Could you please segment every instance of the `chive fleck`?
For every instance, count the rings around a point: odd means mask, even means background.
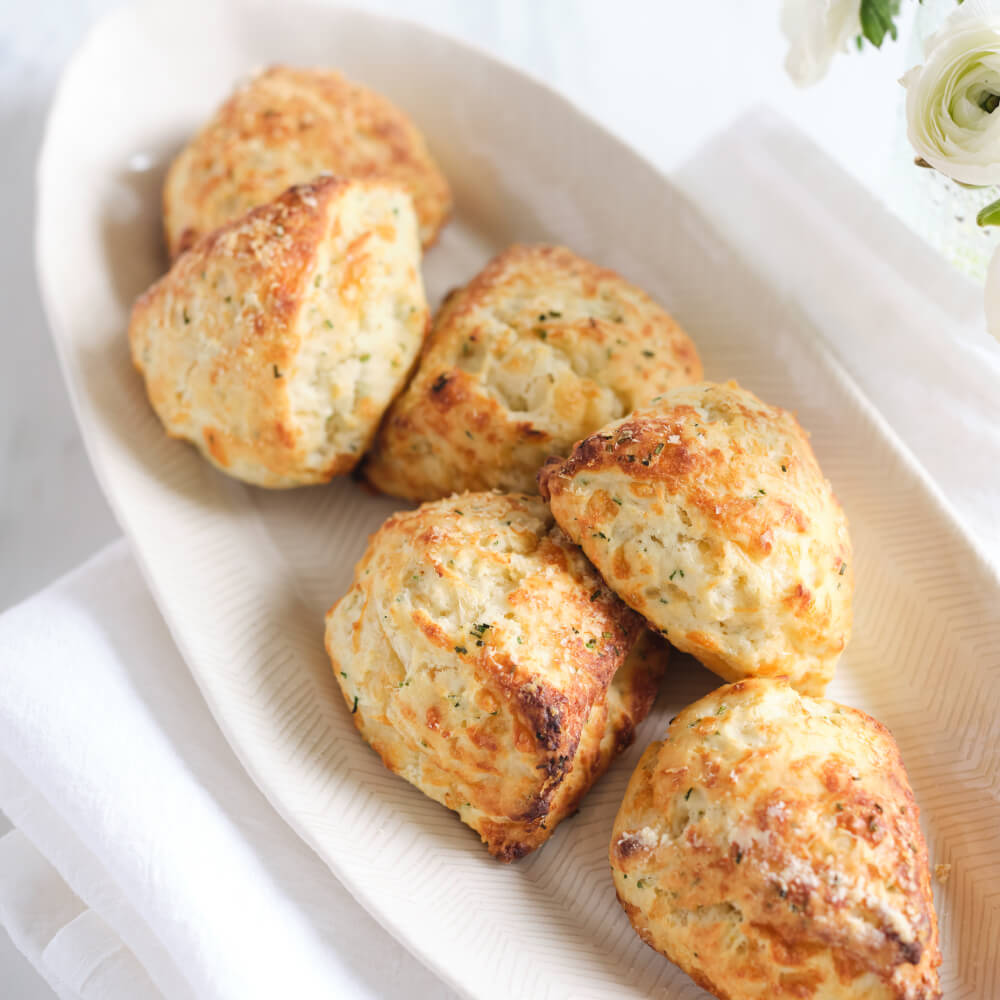
[[[371,353],[366,353],[361,355],[359,359],[361,362],[365,362],[369,361],[371,357]]]
[[[356,714],[358,707],[358,696],[355,694],[354,698],[352,710],[351,714]]]
[[[655,356],[655,352],[651,350],[645,349],[642,352],[643,355],[648,358],[651,358]]]
[[[185,306],[182,310],[183,321],[185,324],[189,324],[192,321]]]
[[[684,797],[686,802],[689,798],[693,791],[693,787],[689,787]]]
[[[455,646],[454,651],[460,655],[464,655],[468,652],[466,647],[462,646]]]
[[[324,325],[329,329],[333,329],[333,324],[331,320],[329,319],[325,319],[324,321]]]
[[[278,368],[276,364],[272,366],[273,370],[274,378],[278,379],[282,377],[282,374]]]
[[[591,602],[595,601],[601,594],[601,590],[597,589],[591,594],[590,599]]]
[[[845,573],[847,568],[847,564],[846,563],[842,563],[839,570],[839,575],[843,576]]]

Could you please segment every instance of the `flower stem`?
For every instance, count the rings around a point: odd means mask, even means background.
[[[977,222],[979,226],[983,226],[1000,225],[1000,198],[982,208],[977,215]]]

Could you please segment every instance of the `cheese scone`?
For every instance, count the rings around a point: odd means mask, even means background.
[[[166,179],[163,196],[164,222],[169,252],[173,257],[192,245],[199,237],[273,199],[293,185],[311,181],[323,173],[350,178],[389,178],[407,189],[413,198],[424,246],[431,245],[451,210],[450,186],[429,153],[424,138],[407,116],[388,100],[330,70],[277,66],[267,69],[236,90],[172,163]]]
[[[700,380],[702,367],[693,343],[667,312],[625,279],[558,246],[513,246],[498,256],[467,286],[451,294],[438,313],[414,379],[387,416],[364,472],[371,483],[384,492],[414,500],[436,499],[456,491],[496,488],[535,493],[537,468],[552,454],[565,454],[582,437],[672,387]]]
[[[355,725],[389,768],[456,813],[479,834],[492,854],[505,862],[519,858],[543,843],[623,748],[652,706],[668,647],[607,589],[593,569],[559,529],[538,496],[484,493],[458,495],[392,516],[372,538],[349,591],[327,614],[326,648]]]
[[[719,689],[686,708],[672,722],[664,741],[650,744],[632,776],[614,826],[609,857],[618,897],[635,929],[646,943],[672,960],[702,986],[724,1000],[935,1000],[941,996],[937,973],[940,957],[925,843],[919,826],[919,815],[896,744],[884,726],[862,712],[829,701],[800,696],[785,682],[752,678]]]
[[[352,468],[362,455],[391,399],[400,390],[419,351],[429,319],[420,270],[420,252],[416,217],[408,193],[393,182],[326,179],[297,187],[200,241],[134,304],[129,330],[132,358],[145,379],[151,405],[170,434],[190,441],[216,466],[236,478],[270,488],[323,482]]]
[[[732,383],[677,387],[640,410],[579,442],[567,460],[552,459],[539,474],[540,487],[562,529],[579,544],[613,589],[676,646],[731,682],[747,676],[785,676],[803,693],[822,695],[850,635],[853,582],[847,520],[817,463],[807,437],[793,416]]]

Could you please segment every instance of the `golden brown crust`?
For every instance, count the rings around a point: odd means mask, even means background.
[[[535,492],[535,472],[549,454],[565,454],[579,438],[672,387],[700,379],[702,367],[693,343],[669,315],[640,290],[616,274],[557,246],[513,246],[498,256],[465,287],[450,294],[438,313],[413,382],[388,415],[364,470],[370,482],[384,492],[416,500],[439,498],[455,490],[499,488]]]
[[[375,535],[356,570],[353,588],[329,612],[325,643],[357,727],[390,768],[457,813],[480,834],[495,857],[510,861],[542,844],[561,820],[574,811],[585,792],[632,737],[635,727],[650,709],[667,650],[607,588],[556,526],[538,497],[485,493],[460,495],[391,517]]]
[[[328,178],[289,189],[276,200],[211,233],[176,260],[169,273],[136,300],[128,331],[133,360],[144,376],[150,401],[170,434],[193,442],[218,468],[247,481],[276,488],[324,481],[353,467],[362,455],[389,401],[401,387],[422,343],[428,316],[419,269],[419,246],[411,200],[400,187],[381,181],[346,181]]]
[[[926,848],[919,825],[919,814],[894,739],[880,723],[863,713],[829,701],[802,697],[784,682],[754,679],[723,687],[685,709],[672,722],[665,740],[648,747],[631,779],[613,830],[609,856],[620,901],[641,937],[721,998],[850,997],[859,1000],[935,1000],[941,996],[936,970],[940,962]]]
[[[847,520],[821,472],[804,433],[792,415],[732,383],[680,387],[667,392],[650,406],[581,440],[567,460],[551,459],[539,472],[540,489],[564,530],[581,546],[616,592],[678,646],[730,681],[745,676],[786,676],[802,691],[821,694],[850,635],[853,582]]]
[[[163,194],[164,219],[169,252],[175,257],[203,235],[276,197],[291,185],[309,182],[324,173],[349,178],[387,178],[403,185],[412,194],[425,247],[432,245],[451,209],[449,185],[429,154],[424,139],[408,117],[386,99],[330,70],[274,66],[259,74],[232,95],[170,166]]]

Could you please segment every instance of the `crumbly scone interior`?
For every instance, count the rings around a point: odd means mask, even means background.
[[[318,249],[314,268],[309,272],[299,318],[300,345],[294,370],[287,374],[292,413],[301,433],[308,466],[326,469],[339,454],[362,454],[374,432],[379,413],[401,387],[422,340],[426,318],[416,220],[409,195],[399,187],[368,185],[341,198],[337,211],[330,214],[328,233]]]

